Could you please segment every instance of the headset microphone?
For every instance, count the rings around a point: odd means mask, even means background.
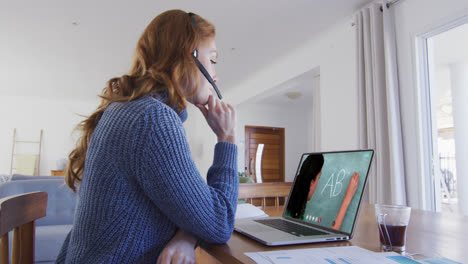
[[[213,87],[219,99],[222,99],[222,96],[219,90],[214,81],[203,65],[200,62],[197,57],[198,57],[198,53],[197,49],[195,49],[192,54],[192,56],[194,59],[199,69],[208,81]],[[195,15],[192,13],[188,13],[192,20],[192,24],[195,30],[196,30],[196,26]]]

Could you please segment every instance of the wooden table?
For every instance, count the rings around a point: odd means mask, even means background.
[[[457,215],[436,213],[413,209],[411,215],[410,223],[408,227],[406,250],[406,254],[412,255],[414,259],[421,259],[431,257],[444,257],[464,263],[468,263],[468,217],[464,217]],[[374,213],[374,205],[364,204],[360,214],[356,228],[355,234],[352,240],[343,242],[332,242],[286,246],[268,247],[238,233],[234,232],[228,243],[223,245],[201,244],[201,248],[222,263],[254,263],[251,259],[244,255],[245,252],[252,252],[278,250],[324,247],[349,246],[354,245],[376,252],[380,252],[379,232]],[[265,212],[271,216],[281,216],[283,208],[266,208]]]

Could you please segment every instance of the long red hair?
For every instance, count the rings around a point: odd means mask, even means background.
[[[163,93],[167,96],[166,104],[172,108],[176,107],[179,112],[186,108],[186,101],[187,91],[195,92],[198,87],[198,70],[191,54],[200,43],[215,36],[215,28],[213,24],[195,14],[196,30],[192,24],[192,19],[189,14],[181,10],[169,10],[155,17],[147,27],[138,41],[132,65],[128,74],[110,79],[100,96],[102,100],[97,110],[80,123],[77,128],[82,132],[75,149],[69,155],[69,159],[66,170],[65,183],[76,193],[76,183],[81,182],[83,174],[86,155],[91,137],[105,109],[113,102],[128,102],[142,97],[150,93],[157,92],[155,95]]]

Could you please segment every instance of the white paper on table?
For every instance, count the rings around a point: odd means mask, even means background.
[[[379,254],[356,246],[346,246],[342,247],[337,247],[315,248],[291,250],[285,250],[262,252],[244,253],[247,256],[259,264],[288,264],[292,263],[317,264],[328,264],[332,263],[349,264],[373,264],[377,263],[386,264],[395,264],[399,262],[388,259],[386,255]]]
[[[250,218],[268,217],[268,216],[264,211],[259,208],[256,207],[251,204],[245,203],[247,204],[238,204],[237,207],[235,218],[235,219]]]

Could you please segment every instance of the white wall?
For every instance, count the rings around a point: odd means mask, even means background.
[[[188,114],[188,118],[186,122],[184,122],[184,127],[186,131],[187,139],[189,143],[191,150],[192,157],[202,177],[206,179],[207,172],[213,161],[214,151],[214,147],[217,142],[217,137],[212,131],[199,109],[192,105],[188,103],[187,110]],[[238,140],[240,135],[237,135]]]
[[[13,129],[17,128],[17,140],[38,140],[40,131],[43,128],[43,143],[41,152],[40,175],[50,175],[50,170],[56,169],[56,161],[62,158],[66,158],[75,145],[76,135],[72,138],[72,132],[76,125],[84,119],[78,115],[89,115],[97,106],[99,102],[98,99],[85,101],[66,100],[46,99],[38,97],[32,97],[6,96],[2,95],[0,98],[0,118],[1,122],[0,135],[0,174],[8,174],[10,170],[10,166],[13,137]],[[19,146],[25,152],[36,151],[21,143]]]
[[[459,208],[461,213],[468,216],[468,163],[466,162],[468,159],[468,106],[465,101],[468,97],[468,63],[461,62],[450,65],[451,83],[453,95],[453,113],[455,136],[456,167],[457,179],[457,188]]]
[[[233,103],[238,104],[265,91],[314,68],[320,67],[320,101],[321,125],[320,129],[322,140],[320,150],[334,150],[353,149],[358,147],[358,138],[357,133],[358,129],[357,106],[356,55],[355,27],[351,26],[351,17],[332,26],[329,30],[306,42],[297,49],[292,51],[287,55],[280,58],[268,68],[263,69],[256,75],[242,83],[226,94],[225,98],[229,98]]]
[[[289,182],[293,181],[299,161],[302,153],[311,151],[308,147],[308,137],[307,118],[308,114],[305,109],[292,106],[282,106],[262,104],[241,104],[236,107],[238,116],[237,131],[239,156],[238,163],[239,171],[243,173],[245,165],[244,160],[245,152],[245,125],[254,126],[279,127],[285,128],[285,181]]]
[[[355,28],[350,26],[351,18],[347,20],[339,22],[328,30],[306,42],[297,49],[278,59],[269,67],[261,70],[254,76],[235,87],[230,94],[226,94],[226,98],[232,98],[233,102],[238,104],[300,74],[316,67],[320,67],[321,138],[321,150],[332,150],[357,148],[358,143],[356,67]],[[408,178],[407,187],[408,202],[412,207],[428,209],[426,202],[428,195],[421,181],[430,174],[422,169],[422,149],[420,117],[420,93],[417,88],[415,57],[415,37],[468,14],[468,0],[454,0],[449,2],[434,0],[405,0],[393,5],[396,24],[396,35],[399,79],[400,83],[400,99],[402,110],[402,125],[404,141],[405,159],[405,172]]]
[[[422,150],[424,147],[420,136],[422,132],[420,113],[421,113],[420,94],[421,92],[418,87],[416,64],[416,54],[415,45],[416,37],[431,31],[460,17],[468,15],[468,1],[464,0],[438,1],[440,0],[405,0],[393,5],[396,25],[396,33],[398,65],[398,69],[400,84],[400,101],[402,109],[402,125],[404,139],[405,163],[405,171],[407,178],[407,202],[413,207],[425,209],[430,209],[429,196],[426,189],[422,184],[425,177],[430,177],[431,173],[423,169]]]
[[[0,50],[4,63],[0,63],[0,78],[6,85],[1,86],[0,111],[1,124],[0,133],[0,172],[8,172],[11,148],[11,132],[13,127],[31,127],[27,130],[44,129],[43,161],[41,165],[41,174],[48,174],[50,169],[54,167],[56,158],[64,156],[73,146],[73,140],[67,139],[71,130],[81,119],[73,117],[71,112],[54,111],[51,109],[64,109],[65,104],[77,112],[87,114],[94,109],[95,104],[89,103],[93,107],[76,106],[74,101],[35,99],[15,99],[15,96],[29,94],[65,98],[71,95],[85,100],[99,93],[109,78],[123,74],[128,67],[135,43],[142,29],[154,13],[140,15],[136,26],[119,20],[118,27],[132,34],[126,34],[116,42],[116,36],[111,29],[115,28],[116,22],[111,19],[104,24],[94,8],[88,10],[91,14],[80,22],[78,13],[84,11],[77,8],[65,12],[60,8],[55,10],[60,13],[58,17],[52,16],[16,5],[11,7],[5,15],[0,18],[9,37],[9,41],[2,44]],[[232,89],[231,95],[225,94],[226,102],[239,103],[238,97],[247,98],[321,65],[322,77],[322,96],[323,127],[320,127],[323,137],[321,149],[326,150],[353,148],[357,146],[357,111],[352,99],[356,93],[355,80],[354,31],[349,19],[339,23],[319,36],[305,43],[300,47],[284,57],[279,58],[270,68],[261,69],[259,74]],[[186,125],[187,136],[192,149],[192,155],[203,177],[212,161],[213,149],[216,139],[197,109],[189,110],[189,118]],[[34,105],[34,113],[27,112],[24,102]],[[12,104],[22,109],[17,114],[11,115]],[[34,21],[32,27],[25,27],[26,23],[10,23],[20,21]],[[51,147],[50,136],[57,142],[64,142]],[[63,85],[73,88],[73,94],[63,89]],[[42,110],[43,102],[47,102],[50,108]],[[70,23],[76,20],[81,24],[77,27]],[[89,49],[89,47],[101,47],[105,45],[105,49]],[[55,119],[63,120],[59,125],[55,124]],[[12,120],[26,120],[19,124]],[[239,159],[239,166],[243,169],[243,162]],[[238,139],[243,139],[243,134],[238,134]],[[340,94],[340,98],[335,98],[335,94]],[[11,75],[19,72],[23,75]],[[67,65],[61,68],[56,65]],[[114,44],[109,46],[109,41]]]
[[[239,104],[247,99],[316,67],[320,67],[321,136],[321,150],[353,149],[358,147],[358,128],[357,105],[355,28],[351,26],[352,19],[348,18],[334,25],[277,60],[269,68],[260,69],[258,73],[232,89],[225,96],[228,102]],[[468,1],[462,0],[441,1],[437,0],[403,0],[392,6],[395,12],[399,76],[400,80],[403,130],[406,167],[405,171],[408,178],[408,201],[411,206],[424,209],[424,192],[419,188],[421,179],[425,173],[421,167],[421,141],[419,137],[421,130],[419,115],[420,111],[419,91],[417,89],[415,57],[415,36],[422,34],[462,16],[468,14]],[[0,101],[0,112],[2,124],[0,130],[0,173],[8,172],[11,146],[11,132],[13,127],[19,127],[20,131],[44,128],[44,155],[40,173],[47,173],[55,165],[55,160],[70,150],[74,142],[68,138],[73,126],[79,122],[80,118],[74,117],[72,111],[87,114],[97,105],[92,102],[59,101],[34,98],[19,98],[1,96]],[[212,156],[209,152],[213,144],[213,136],[201,137],[211,132],[204,127],[205,120],[190,114],[188,122],[194,122],[199,128],[187,129],[187,135],[192,146],[192,153],[201,171],[205,171],[204,167],[212,162]],[[238,139],[244,136],[238,133]]]
[[[87,116],[95,110],[99,103],[97,96],[95,101],[90,100],[86,101],[46,99],[38,97],[10,96],[1,95],[0,100],[0,118],[1,122],[0,133],[0,174],[8,174],[10,170],[11,153],[13,136],[13,129],[17,128],[17,140],[37,140],[41,129],[43,129],[43,144],[41,154],[40,175],[50,175],[50,170],[56,169],[57,160],[67,157],[70,152],[74,147],[79,133],[73,133],[75,126],[85,118],[79,115]],[[207,124],[203,116],[197,108],[189,105],[188,110],[189,118],[184,124],[194,160],[203,178],[206,178],[206,174],[213,161],[214,147],[217,141],[216,137]],[[20,150],[24,153],[32,153],[37,150],[25,145],[19,145]]]

